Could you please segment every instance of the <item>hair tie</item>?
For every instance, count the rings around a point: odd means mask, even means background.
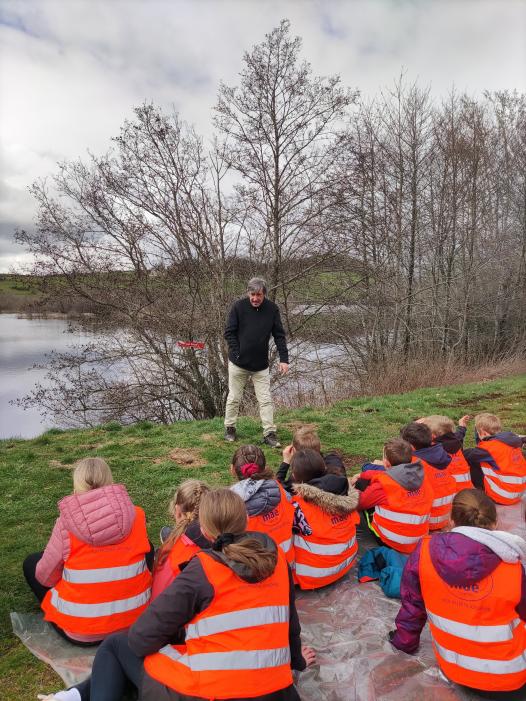
[[[240,471],[243,477],[248,478],[255,474],[259,472],[260,470],[259,466],[255,463],[246,463],[240,467]]]
[[[215,540],[212,545],[212,550],[217,551],[222,551],[224,547],[233,543],[235,539],[235,535],[231,533],[221,533]]]

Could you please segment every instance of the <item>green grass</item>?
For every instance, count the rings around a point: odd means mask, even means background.
[[[26,555],[44,548],[57,515],[56,501],[71,491],[71,467],[76,460],[91,455],[104,457],[111,466],[115,479],[125,483],[134,501],[146,510],[151,540],[157,544],[159,527],[166,522],[167,505],[176,485],[190,476],[198,476],[214,484],[229,484],[228,468],[233,449],[222,441],[222,420],[183,422],[169,426],[159,426],[146,422],[127,427],[112,423],[94,429],[69,431],[52,430],[33,440],[0,440],[0,501],[3,515],[2,552],[0,575],[0,674],[3,680],[2,699],[8,701],[35,697],[38,691],[61,688],[52,671],[32,657],[11,634],[9,611],[37,611],[38,607],[23,579],[21,565]],[[400,427],[414,418],[431,413],[444,413],[455,419],[467,413],[489,411],[499,414],[506,428],[525,433],[526,375],[496,381],[451,387],[423,389],[408,394],[347,400],[324,410],[307,407],[278,415],[281,440],[289,440],[297,426],[307,423],[317,425],[323,448],[338,448],[346,455],[348,464],[358,468],[364,458],[380,457],[382,444],[385,439],[398,433]],[[239,439],[244,442],[257,442],[261,439],[258,421],[244,418],[238,424]],[[169,457],[173,449],[190,450],[202,463],[201,467],[182,466]],[[281,456],[278,451],[266,450],[270,467],[278,468]],[[472,445],[472,430],[468,430],[468,445]]]
[[[14,294],[20,296],[32,296],[37,294],[38,290],[32,276],[23,276],[7,274],[0,274],[0,295],[7,293]]]

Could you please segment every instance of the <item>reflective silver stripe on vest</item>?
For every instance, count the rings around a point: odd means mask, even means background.
[[[437,615],[427,611],[429,621],[437,628],[446,633],[468,640],[475,642],[488,643],[509,641],[513,639],[513,630],[522,622],[517,618],[512,620],[509,624],[497,625],[473,625],[457,622]]]
[[[493,469],[483,467],[482,470],[485,475],[490,476],[504,483],[513,484],[526,484],[526,477],[519,476],[503,475],[494,471]]]
[[[434,645],[439,656],[448,662],[470,671],[498,675],[512,674],[526,671],[526,651],[516,657],[509,660],[500,660],[472,657],[455,652],[443,647],[434,640]]]
[[[123,580],[135,577],[143,573],[147,568],[145,560],[144,559],[131,565],[93,569],[79,569],[63,568],[62,577],[65,581],[76,584],[104,583]]]
[[[437,508],[435,507],[443,506],[449,504],[453,501],[455,494],[452,494],[433,500],[432,504],[432,508]]]
[[[336,555],[341,554],[353,547],[356,541],[356,537],[354,536],[348,541],[343,543],[323,544],[316,543],[309,541],[298,535],[294,535],[294,544],[296,548],[302,549],[314,554],[323,555]]]
[[[200,638],[228,631],[248,628],[257,626],[281,623],[288,623],[289,619],[289,606],[263,606],[265,607],[250,608],[212,616],[203,619],[187,626],[186,635],[186,641],[196,638]]]
[[[432,517],[430,517],[429,522],[434,524],[442,522],[447,523],[445,522],[449,522],[449,514],[443,514],[443,515]]]
[[[501,488],[492,480],[488,477],[484,477],[493,491],[503,497],[511,499],[517,498],[522,496],[524,489],[519,492],[513,492],[507,491]]]
[[[351,564],[356,557],[357,553],[348,558],[338,565],[331,567],[316,567],[296,562],[295,567],[295,572],[301,576],[307,576],[315,578],[322,578],[336,574]]]
[[[454,479],[458,482],[465,482],[470,481],[471,478],[469,473],[464,473],[460,474],[453,474]]]
[[[168,644],[159,650],[159,653],[168,657],[174,661],[189,667],[194,672],[222,671],[227,670],[252,670],[270,668],[290,664],[290,647],[267,650],[254,650],[250,651],[242,650],[229,652],[201,653],[190,655],[186,654],[182,655]]]
[[[290,550],[292,543],[292,538],[290,538],[286,540],[279,543],[279,545],[282,549],[284,552],[288,552]]]
[[[381,506],[376,506],[375,510],[378,515],[384,518],[402,523],[419,525],[417,524],[425,524],[428,520],[428,514],[422,516],[418,515],[396,512]]]
[[[417,542],[423,536],[407,536],[398,534],[393,532],[381,525],[377,522],[374,522],[374,527],[382,534],[388,539],[401,544],[411,544]]]
[[[70,602],[61,598],[55,588],[51,590],[51,603],[61,614],[72,616],[79,618],[94,618],[128,612],[147,604],[150,598],[150,587],[140,594],[129,598],[100,603],[90,604]]]

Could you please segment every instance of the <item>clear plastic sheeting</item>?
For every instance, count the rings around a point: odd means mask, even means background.
[[[297,606],[302,628],[303,643],[312,646],[317,651],[317,664],[299,675],[298,689],[303,701],[464,701],[481,698],[477,694],[450,683],[441,674],[435,662],[428,626],[424,628],[418,653],[410,656],[393,649],[387,639],[400,606],[400,601],[385,597],[377,583],[357,584],[355,567],[346,577],[329,587],[313,592],[297,592]],[[28,649],[39,659],[49,664],[68,686],[88,677],[96,649],[77,647],[61,638],[48,623],[44,622],[41,614],[23,614],[11,613],[11,618],[14,632]],[[526,537],[525,502],[509,507],[498,507],[499,528]],[[360,552],[377,544],[362,537],[360,544]]]
[[[428,625],[424,627],[417,655],[407,655],[394,649],[388,641],[388,632],[394,629],[394,622],[400,606],[400,601],[385,597],[377,583],[359,584],[356,579],[356,566],[345,578],[329,587],[311,592],[297,592],[297,607],[302,627],[303,643],[317,649],[317,664],[299,675],[298,688],[302,701],[462,701],[481,699],[479,695],[449,682],[441,674],[435,660]],[[525,502],[512,506],[498,507],[498,528],[526,537]],[[360,550],[377,545],[362,541]]]
[[[13,631],[32,654],[42,661],[50,665],[53,669],[62,679],[67,687],[84,680],[90,675],[93,661],[97,647],[82,647],[73,645],[60,636],[49,623],[43,620],[43,614],[29,614],[11,613],[11,620]]]

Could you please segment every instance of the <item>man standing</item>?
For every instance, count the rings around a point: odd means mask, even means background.
[[[226,325],[224,336],[228,344],[229,357],[228,368],[229,389],[225,413],[225,440],[233,442],[236,438],[236,423],[241,399],[248,377],[252,378],[253,385],[258,403],[263,430],[263,442],[272,447],[280,447],[273,418],[273,406],[270,391],[270,380],[268,356],[270,335],[273,336],[280,357],[279,372],[284,375],[288,370],[288,353],[285,334],[280,317],[278,306],[266,298],[266,281],[260,278],[252,278],[247,285],[247,296],[235,302],[231,308]]]

